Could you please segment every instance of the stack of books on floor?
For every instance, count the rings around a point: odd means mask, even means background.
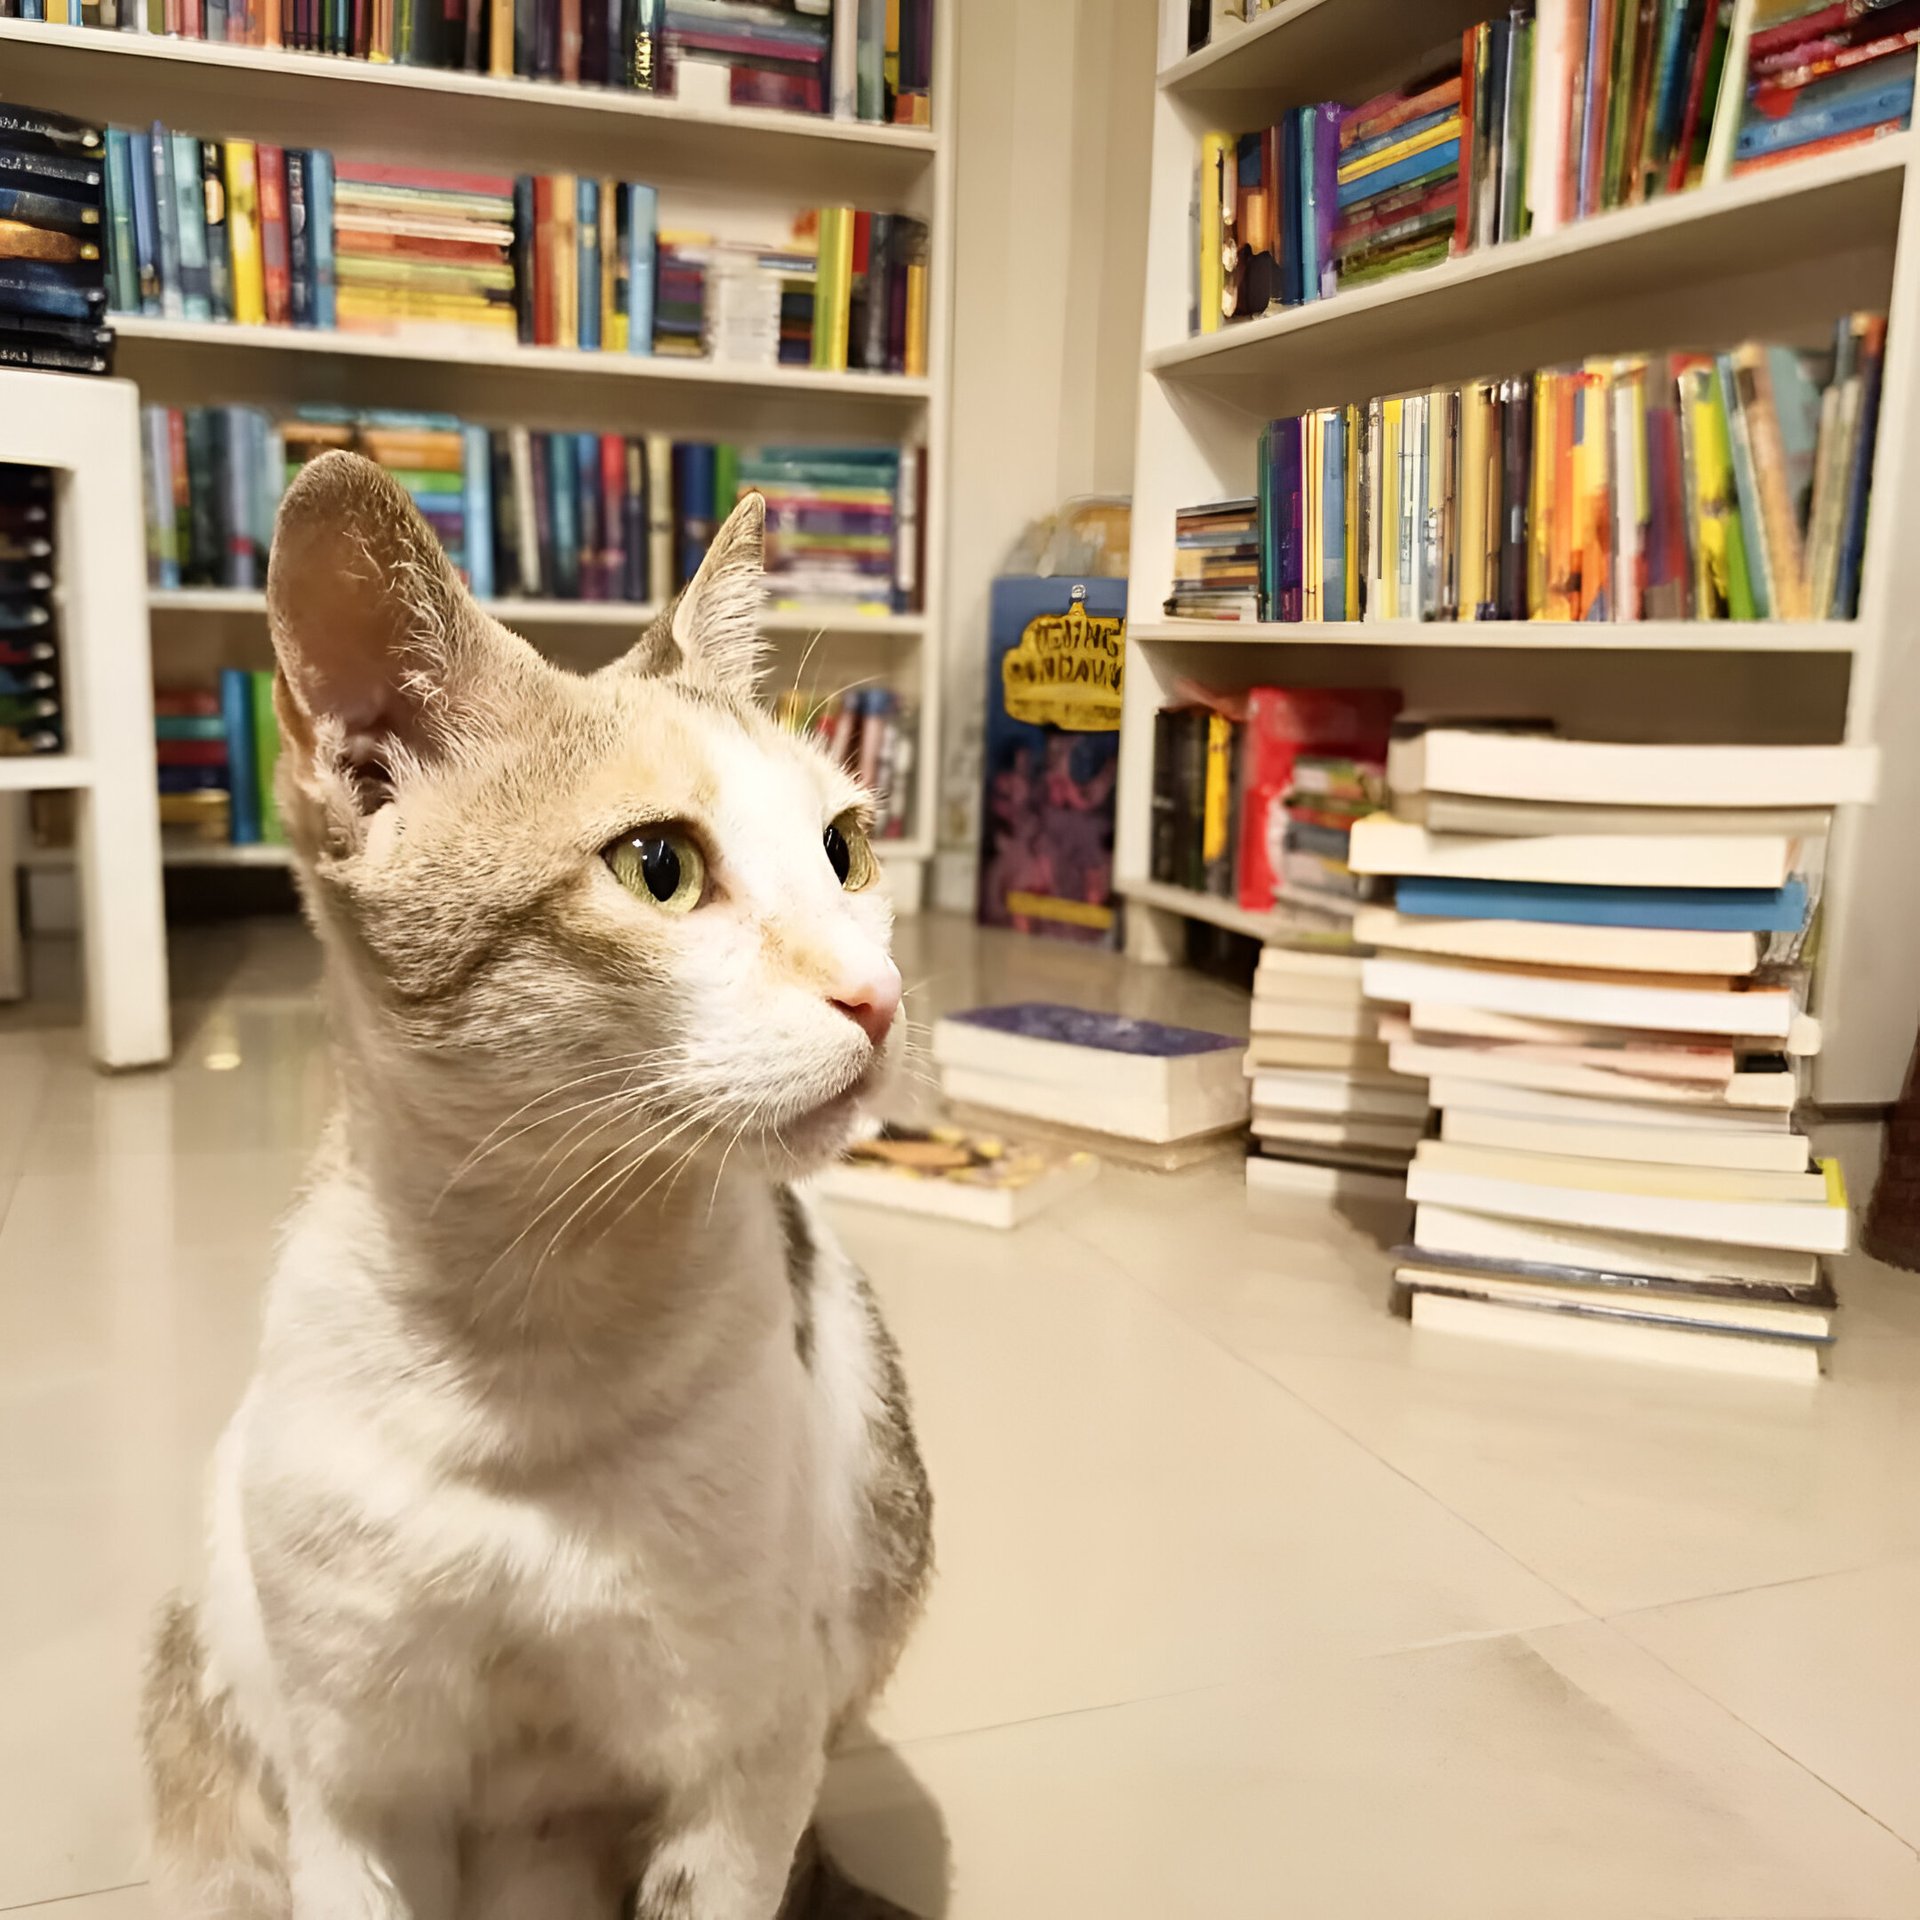
[[[776,717],[789,731],[809,733],[873,796],[874,811],[870,832],[872,839],[902,838],[911,828],[918,710],[889,687],[860,687],[824,698],[810,691],[795,688],[781,694],[775,704]]]
[[[420,67],[686,96],[690,104],[771,107],[917,126],[929,125],[934,0],[865,5],[837,14],[808,0],[582,0],[478,0],[442,9],[392,4],[334,5],[322,0],[84,0],[0,0],[0,17],[226,44],[331,54]],[[854,30],[835,33],[842,17]]]
[[[1252,1130],[1247,1162],[1248,1189],[1403,1202],[1408,1161],[1427,1124],[1428,1104],[1423,1081],[1394,1071],[1379,1032],[1379,1011],[1363,999],[1362,972],[1366,950],[1336,936],[1317,943],[1267,943],[1256,971],[1246,1067],[1251,1086]]]
[[[154,699],[160,821],[164,840],[172,845],[281,843],[284,838],[273,793],[280,738],[273,706],[272,672],[223,669],[214,687],[170,686],[156,688]]]
[[[312,408],[283,421],[247,407],[176,409],[143,409],[143,453],[150,585],[166,589],[212,585],[249,591],[262,585],[275,512],[286,482],[304,461],[333,448],[355,450],[394,472],[480,597],[653,602],[684,586],[743,487],[767,484],[770,509],[769,590],[773,605],[873,612],[917,612],[924,570],[917,503],[925,456],[891,449],[775,449],[762,452],[664,437],[481,428],[450,415]]]
[[[0,463],[0,757],[59,753],[66,741],[55,583],[54,474],[42,467]]]
[[[1389,733],[1401,701],[1394,689],[1256,687],[1232,696],[1193,685],[1183,703],[1155,715],[1150,870],[1153,880],[1232,900],[1253,913],[1287,907],[1310,924],[1350,917],[1365,890],[1354,885],[1344,863],[1345,835],[1378,794]]]
[[[1231,1036],[1049,1002],[984,1007],[944,1017],[934,1027],[932,1049],[944,1097],[964,1112],[1018,1116],[1120,1157],[1171,1167],[1206,1155],[1239,1133],[1246,1123],[1250,1101],[1242,1070],[1243,1042]]]
[[[1739,175],[1818,153],[1842,150],[1905,128],[1911,120],[1920,14],[1909,0],[1756,0],[1747,44],[1746,95],[1732,171]]]
[[[110,373],[115,339],[104,323],[108,307],[106,252],[106,153],[102,129],[66,116],[0,101],[0,366],[95,375]]]
[[[1258,618],[1260,567],[1258,504],[1253,498],[1237,498],[1177,509],[1173,591],[1164,604],[1168,616],[1203,619],[1237,620]]]
[[[1885,316],[1864,312],[1844,315],[1821,350],[1751,342],[1721,353],[1619,356],[1506,380],[1479,380],[1276,420],[1262,436],[1258,469],[1258,614],[1269,621],[1850,619],[1856,615],[1886,348]],[[1211,617],[1241,617],[1238,603],[1208,607]]]
[[[1367,996],[1394,1009],[1380,1021],[1393,1069],[1428,1079],[1441,1131],[1416,1149],[1407,1188],[1419,1211],[1398,1271],[1416,1324],[1526,1345],[1798,1378],[1814,1378],[1833,1330],[1819,1256],[1846,1250],[1849,1218],[1836,1165],[1815,1163],[1794,1119],[1803,1061],[1820,1047],[1802,960],[1831,807],[1871,797],[1873,753],[1847,747],[1640,745],[1462,728],[1411,733],[1395,741],[1388,768],[1395,810],[1355,825],[1354,867],[1395,879],[1395,906],[1360,914],[1355,935],[1378,950],[1362,967]]]

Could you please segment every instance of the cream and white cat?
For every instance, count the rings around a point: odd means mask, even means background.
[[[929,1568],[929,1503],[896,1354],[863,1281],[788,1182],[843,1146],[884,1070],[900,987],[863,798],[840,769],[753,704],[763,503],[741,502],[688,590],[623,660],[587,678],[558,670],[478,610],[397,483],[357,456],[333,453],[305,468],[282,505],[270,573],[284,808],[308,911],[324,945],[339,1103],[277,1259],[255,1375],[217,1453],[206,1597],[171,1610],[156,1646],[144,1726],[155,1815],[155,1882],[171,1914],[282,1920],[613,1920],[767,1920],[780,1909],[834,1733],[884,1683],[919,1607]]]

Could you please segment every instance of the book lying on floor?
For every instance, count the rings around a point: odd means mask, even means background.
[[[1097,1177],[1100,1163],[1090,1152],[1006,1141],[997,1135],[971,1133],[952,1127],[918,1128],[888,1124],[876,1138],[855,1144],[844,1159],[815,1177],[814,1190],[825,1197],[999,1228],[1014,1227]]]
[[[932,1051],[949,1099],[1158,1144],[1241,1125],[1248,1114],[1248,1097],[1241,1071],[1242,1041],[1230,1036],[1050,1003],[1028,1002],[950,1015],[935,1023]]]

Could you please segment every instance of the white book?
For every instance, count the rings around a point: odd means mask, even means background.
[[[1708,835],[1779,833],[1800,839],[1825,836],[1833,816],[1829,808],[1732,808],[1599,805],[1514,800],[1444,793],[1395,793],[1392,808],[1394,816],[1439,832],[1500,836],[1534,836],[1555,834]]]
[[[1834,1330],[1834,1311],[1814,1304],[1750,1298],[1732,1287],[1707,1297],[1674,1290],[1581,1283],[1573,1274],[1556,1279],[1524,1272],[1510,1273],[1415,1261],[1396,1268],[1395,1283],[1400,1286],[1523,1306],[1562,1306],[1606,1316],[1672,1321],[1711,1330],[1815,1339],[1830,1338]]]
[[[1785,835],[1653,836],[1612,835],[1474,836],[1437,833],[1383,813],[1362,817],[1350,830],[1348,862],[1354,873],[1558,884],[1778,889],[1794,872],[1801,842]]]
[[[1711,1332],[1539,1307],[1467,1299],[1415,1290],[1410,1312],[1415,1328],[1544,1351],[1744,1375],[1808,1384],[1820,1379],[1823,1347],[1817,1342]]]
[[[1423,1044],[1418,1041],[1396,1041],[1388,1047],[1388,1061],[1394,1071],[1429,1080],[1439,1076],[1631,1101],[1791,1110],[1800,1097],[1800,1080],[1794,1072],[1737,1071],[1724,1083],[1654,1079],[1594,1065],[1532,1056],[1522,1049],[1498,1044]]]
[[[1454,1108],[1443,1113],[1439,1135],[1444,1142],[1606,1160],[1648,1159],[1679,1167],[1745,1169],[1804,1174],[1811,1164],[1810,1148],[1802,1135],[1745,1129],[1717,1130],[1649,1124],[1613,1124],[1521,1114],[1484,1113]]]
[[[1724,989],[1638,985],[1384,956],[1365,962],[1364,983],[1369,998],[1409,1004],[1475,1008],[1540,1019],[1661,1032],[1786,1038],[1800,1009],[1792,991],[1776,986]]]
[[[1273,977],[1293,980],[1356,981],[1361,955],[1344,951],[1326,951],[1311,947],[1297,947],[1269,943],[1263,947],[1256,970],[1257,978]]]
[[[1013,1228],[1098,1177],[1101,1162],[1090,1152],[1054,1152],[1017,1147],[1006,1155],[1007,1170],[997,1176],[991,1167],[975,1177],[938,1173],[918,1174],[910,1168],[889,1167],[870,1161],[841,1161],[820,1172],[808,1183],[814,1192],[826,1198],[1000,1229]]]
[[[1878,761],[1876,748],[1856,746],[1650,744],[1580,741],[1543,734],[1432,728],[1391,742],[1387,766],[1388,787],[1395,792],[1434,791],[1499,798],[1595,805],[1754,807],[1824,807],[1869,801],[1874,795]]]
[[[1441,1074],[1428,1083],[1428,1101],[1436,1108],[1519,1116],[1692,1130],[1722,1130],[1776,1134],[1792,1131],[1794,1115],[1788,1110],[1747,1109],[1709,1102],[1680,1105],[1647,1103],[1629,1096],[1588,1095]]]
[[[1462,1037],[1509,1041],[1524,1045],[1579,1047],[1635,1045],[1702,1047],[1706,1046],[1745,1047],[1752,1043],[1802,1058],[1819,1054],[1824,1033],[1818,1020],[1802,1013],[1794,1016],[1786,1035],[1704,1035],[1672,1029],[1655,1032],[1584,1022],[1560,1021],[1469,1007],[1439,1006],[1414,1001],[1407,1016],[1381,1015],[1378,1032],[1383,1039]]]
[[[1357,955],[1342,974],[1297,974],[1269,970],[1263,963],[1256,971],[1253,986],[1254,1000],[1289,1003],[1309,1002],[1336,1005],[1357,1003],[1362,997],[1360,978],[1360,960]]]
[[[1368,906],[1355,917],[1355,939],[1370,947],[1502,962],[1619,971],[1737,977],[1751,972],[1761,963],[1761,938],[1753,933],[1616,928],[1498,920],[1437,918],[1401,914],[1391,907]]]
[[[1629,1273],[1705,1286],[1735,1282],[1802,1288],[1814,1288],[1820,1280],[1819,1260],[1804,1252],[1718,1243],[1688,1243],[1667,1238],[1504,1218],[1431,1203],[1419,1206],[1412,1231],[1416,1247],[1427,1252],[1580,1269]]]
[[[1415,1082],[1386,1082],[1342,1074],[1307,1071],[1263,1070],[1252,1074],[1251,1088],[1254,1105],[1286,1110],[1350,1115],[1356,1117],[1424,1120],[1429,1104],[1424,1090]]]
[[[1409,1155],[1421,1141],[1423,1122],[1377,1121],[1343,1117],[1305,1116],[1255,1106],[1252,1117],[1252,1132],[1257,1139],[1329,1147],[1354,1147]]]
[[[1359,1201],[1404,1207],[1406,1199],[1403,1177],[1398,1173],[1262,1155],[1250,1155],[1246,1161],[1246,1178],[1250,1196],[1257,1194]]]
[[[1823,1206],[1829,1202],[1828,1184],[1824,1172],[1802,1170],[1763,1170],[1664,1163],[1636,1156],[1614,1159],[1562,1154],[1535,1147],[1515,1148],[1462,1142],[1443,1138],[1419,1143],[1416,1164],[1437,1170],[1546,1186],[1577,1188],[1610,1194],[1736,1202],[1757,1201]]]
[[[1845,1252],[1848,1241],[1848,1213],[1844,1204],[1703,1200],[1549,1186],[1416,1164],[1408,1172],[1408,1195],[1415,1203],[1430,1201],[1467,1210],[1578,1227],[1826,1253]]]
[[[1379,1011],[1358,1000],[1349,1003],[1282,1001],[1254,997],[1250,1013],[1250,1032],[1255,1036],[1274,1034],[1353,1039],[1376,1039]]]
[[[1244,1080],[1236,1076],[1229,1097],[1202,1088],[1162,1097],[1091,1091],[1042,1080],[1026,1079],[953,1066],[942,1071],[941,1088],[950,1100],[990,1112],[1014,1114],[1092,1133],[1157,1144],[1173,1143],[1243,1125],[1251,1108]]]
[[[1564,106],[1570,85],[1572,0],[1538,0],[1527,142],[1526,197],[1531,218],[1530,231],[1535,237],[1553,232],[1563,224],[1561,180],[1569,132],[1569,116]]]

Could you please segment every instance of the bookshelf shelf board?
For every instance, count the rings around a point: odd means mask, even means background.
[[[1480,0],[1283,0],[1244,28],[1226,30],[1209,45],[1160,69],[1159,88],[1227,120],[1237,116],[1216,109],[1238,105],[1252,110],[1245,124],[1273,118],[1279,108],[1326,98],[1361,100],[1374,89],[1367,82],[1439,45],[1488,14]]]
[[[1700,283],[1747,278],[1773,265],[1830,316],[1846,303],[1817,269],[1819,260],[1891,246],[1914,133],[1903,134],[1580,221],[1551,233],[1494,247],[1148,352],[1145,364],[1163,380],[1203,389],[1257,412],[1320,376],[1359,380],[1353,392],[1385,392],[1403,373],[1410,383],[1428,378],[1424,361],[1436,351],[1480,356],[1459,366],[1462,374],[1511,371],[1494,341],[1521,339],[1551,359],[1616,344],[1593,336],[1596,308],[1630,316],[1623,345],[1648,339],[1649,306],[1672,302],[1676,315],[1695,312]],[[1422,364],[1382,365],[1394,355],[1413,356]],[[1738,333],[1743,319],[1736,312],[1723,321]]]
[[[1540,621],[1458,622],[1252,622],[1163,620],[1130,622],[1129,637],[1142,643],[1288,647],[1345,646],[1431,650],[1497,649],[1572,654],[1598,652],[1851,653],[1862,644],[1857,622],[1658,621],[1581,623]]]
[[[210,138],[250,138],[443,167],[530,171],[569,169],[678,186],[778,189],[798,202],[847,203],[883,210],[923,211],[937,141],[932,131],[759,109],[702,109],[639,93],[184,39],[0,20],[0,61],[9,97],[66,110],[95,121],[139,126],[158,118],[171,127]]]
[[[653,618],[659,608],[646,603],[499,598],[483,603],[492,616],[513,629],[609,628],[635,633]],[[158,638],[185,622],[212,620],[264,621],[267,612],[264,592],[238,589],[149,589],[148,604]],[[925,614],[864,615],[834,608],[769,609],[760,618],[761,631],[777,635],[846,634],[906,638],[921,637],[927,626]]]
[[[1278,911],[1257,912],[1240,906],[1236,901],[1161,882],[1146,880],[1119,880],[1115,890],[1128,901],[1181,914],[1186,917],[1258,939],[1276,938],[1303,925]],[[1329,922],[1316,915],[1310,925],[1323,931]]]
[[[47,754],[0,758],[0,792],[76,790],[90,788],[94,783],[94,771],[89,761],[72,755]]]
[[[713,361],[416,337],[369,336],[313,330],[116,316],[119,374],[140,384],[143,400],[166,404],[253,403],[285,409],[289,404],[335,404],[440,411],[497,424],[518,422],[565,430],[701,432],[769,437],[790,433],[894,443],[926,405],[932,388],[926,378],[781,366],[747,366]]]

